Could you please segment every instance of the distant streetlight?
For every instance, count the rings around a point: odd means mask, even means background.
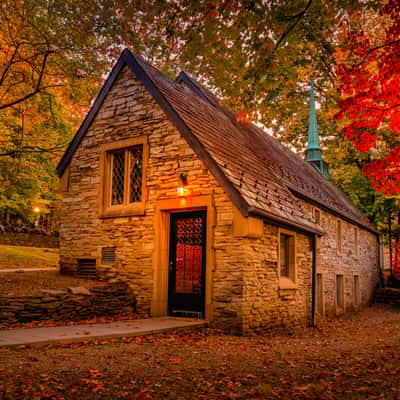
[[[34,207],[33,210],[35,214],[35,218],[34,225],[36,229],[38,226],[38,215],[40,212],[40,208],[38,207]]]

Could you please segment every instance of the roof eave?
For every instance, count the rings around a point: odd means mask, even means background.
[[[283,218],[271,213],[269,213],[262,209],[257,207],[249,207],[248,211],[249,215],[253,215],[260,216],[269,221],[280,226],[289,228],[309,234],[315,234],[319,236],[323,236],[326,232],[321,228],[314,228],[292,221],[288,221],[287,219]]]
[[[300,189],[294,188],[290,183],[284,182],[288,188],[295,196],[321,208],[322,209],[329,212],[334,215],[341,218],[346,221],[352,224],[360,227],[374,234],[379,236],[381,233],[377,230],[366,224],[363,224],[350,217],[347,216],[322,202],[320,202],[299,190]]]

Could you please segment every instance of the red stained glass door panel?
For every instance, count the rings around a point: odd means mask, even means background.
[[[169,289],[169,314],[172,315],[204,318],[204,312],[205,289],[206,225],[206,211],[175,213],[171,214],[170,239]]]

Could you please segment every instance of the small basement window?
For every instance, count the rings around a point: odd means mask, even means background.
[[[102,264],[105,265],[113,265],[115,264],[116,254],[116,248],[114,247],[103,247],[102,250]]]
[[[78,275],[80,278],[89,279],[97,279],[96,260],[94,259],[78,259]]]

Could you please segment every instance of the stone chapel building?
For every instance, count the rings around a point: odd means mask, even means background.
[[[369,304],[378,278],[379,256],[379,234],[348,198],[327,179],[318,141],[313,97],[311,107],[307,161],[303,160],[256,126],[239,124],[234,113],[220,105],[215,96],[183,72],[174,81],[126,49],[111,72],[100,93],[58,165],[63,195],[61,226],[60,272],[127,280],[135,291],[139,311],[154,316],[172,315],[205,318],[212,326],[239,333],[279,325],[306,324],[326,315],[335,315]]]

